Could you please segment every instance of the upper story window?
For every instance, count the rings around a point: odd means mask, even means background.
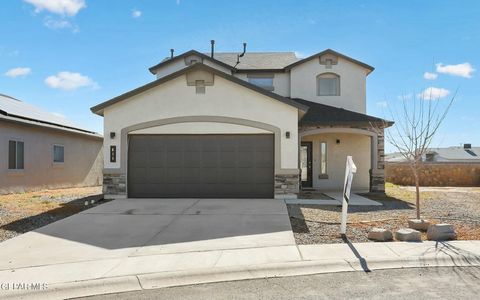
[[[248,74],[248,82],[255,85],[265,89],[269,91],[273,91],[274,89],[273,81],[274,75],[272,74]]]
[[[12,170],[23,170],[24,168],[24,142],[12,140],[9,141],[8,162],[8,168]]]
[[[333,73],[324,73],[317,76],[317,95],[320,96],[339,96],[340,94],[340,77],[337,75]]]

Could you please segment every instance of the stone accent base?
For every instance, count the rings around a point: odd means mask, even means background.
[[[115,195],[118,196],[126,196],[126,175],[124,174],[104,174],[103,177],[103,192],[106,198],[109,199],[109,196]]]
[[[274,193],[276,199],[296,199],[296,196],[299,192],[299,174],[275,174],[275,189]]]
[[[385,193],[385,174],[384,170],[373,170],[375,171],[370,171],[370,192],[379,193]]]

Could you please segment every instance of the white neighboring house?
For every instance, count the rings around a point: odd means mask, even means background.
[[[242,58],[236,53],[213,53],[209,55],[193,50],[165,59],[148,70],[156,76],[156,80],[91,108],[92,112],[104,117],[104,193],[108,198],[138,197],[295,198],[301,189],[342,190],[346,156],[351,154],[358,168],[353,185],[356,190],[384,192],[384,149],[383,132],[372,129],[393,124],[366,114],[366,78],[375,68],[329,49],[303,59],[297,58],[293,52],[274,52],[246,53]]]

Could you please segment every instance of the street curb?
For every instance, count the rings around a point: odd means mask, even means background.
[[[432,267],[467,267],[480,266],[480,256],[468,255],[441,255],[429,257],[410,257],[390,259],[375,258],[366,260],[333,260],[301,261],[250,266],[214,268],[191,271],[181,271],[153,273],[116,277],[102,278],[90,280],[54,284],[49,285],[48,289],[39,291],[35,290],[18,291],[1,295],[3,299],[24,299],[28,298],[43,299],[62,299],[134,291],[139,291],[143,289],[152,289],[208,283],[254,279],[296,276],[329,273],[362,271],[367,272],[375,270],[388,269]]]

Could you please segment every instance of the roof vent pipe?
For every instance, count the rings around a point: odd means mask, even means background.
[[[215,40],[211,40],[211,58],[214,58],[214,50]]]
[[[243,57],[245,55],[246,51],[247,42],[246,44],[244,41],[243,46],[243,52],[241,54],[237,55],[237,62],[235,66],[236,67],[240,62],[240,57]]]
[[[170,49],[170,58],[173,58],[174,56],[174,49]]]

